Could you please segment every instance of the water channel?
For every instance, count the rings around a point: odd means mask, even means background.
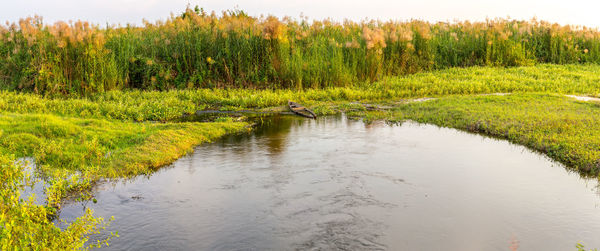
[[[314,120],[302,119],[290,116],[274,116],[251,134],[230,136],[216,142],[199,146],[190,154],[151,175],[99,186],[96,192],[97,204],[76,202],[64,205],[59,218],[69,220],[81,215],[84,207],[91,207],[97,216],[115,218],[108,231],[118,231],[121,237],[111,240],[110,250],[288,250],[292,249],[397,250],[509,250],[516,247],[520,250],[573,250],[578,241],[589,247],[600,247],[600,196],[597,179],[584,179],[544,156],[508,142],[450,129],[410,122],[393,126],[378,122],[369,124],[339,116],[325,117]]]

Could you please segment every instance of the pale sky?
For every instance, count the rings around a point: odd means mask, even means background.
[[[394,0],[290,0],[286,1],[282,0],[2,0],[0,12],[0,21],[16,21],[20,18],[37,14],[43,16],[46,24],[60,20],[68,21],[80,19],[103,25],[107,23],[114,24],[140,24],[143,18],[152,21],[166,18],[172,13],[178,14],[183,11],[188,3],[202,7],[209,12],[238,8],[254,16],[270,14],[281,17],[286,16],[299,18],[301,12],[310,19],[323,19],[328,17],[341,21],[346,18],[358,21],[366,18],[384,20],[404,20],[417,19],[431,21],[447,21],[460,20],[481,21],[488,17],[509,17],[515,19],[529,19],[533,17],[543,20],[565,24],[585,25],[592,27],[600,27],[600,0],[504,0],[500,1],[482,0],[424,0],[418,1]]]

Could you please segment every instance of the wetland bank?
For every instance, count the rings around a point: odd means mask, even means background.
[[[525,249],[570,249],[578,243],[598,247],[598,199],[597,180],[600,169],[600,93],[600,31],[556,25],[541,21],[491,20],[485,23],[370,22],[356,23],[311,22],[251,17],[239,10],[216,15],[188,8],[183,14],[144,27],[98,27],[85,22],[43,24],[40,18],[29,18],[0,29],[0,119],[0,249],[77,249],[109,245],[116,249],[188,248],[227,249],[250,247],[258,249],[312,248],[369,249],[504,249],[513,244]],[[205,121],[193,118],[204,111],[280,113],[289,99],[311,108],[320,118],[312,122],[290,117],[270,118],[271,124],[256,128],[246,117],[215,116]],[[43,203],[20,195],[38,178],[45,186]],[[16,160],[25,158],[35,162],[34,173],[25,172]]]
[[[229,245],[237,238],[247,238],[240,242],[260,248],[298,247],[387,249],[398,247],[415,247],[421,241],[429,243],[433,249],[443,246],[468,249],[505,247],[507,240],[525,247],[572,247],[578,243],[594,246],[597,208],[597,168],[600,140],[600,115],[598,103],[550,93],[513,93],[505,95],[468,95],[440,96],[420,102],[407,102],[406,97],[397,100],[368,98],[373,92],[345,89],[331,89],[305,92],[228,90],[224,91],[114,92],[90,99],[42,97],[30,94],[2,93],[0,122],[2,151],[16,157],[33,157],[38,171],[34,177],[45,177],[47,206],[37,206],[31,201],[13,201],[11,205],[36,211],[37,220],[27,224],[38,231],[40,225],[49,227],[48,232],[61,236],[73,234],[87,246],[116,232],[121,236],[108,240],[109,247],[136,248],[127,243],[147,247],[172,247],[237,248]],[[216,116],[208,122],[197,122],[189,117],[182,119],[175,114],[191,114],[203,109],[254,110],[259,114],[282,111],[275,103],[285,104],[289,98],[297,98],[320,115],[320,120],[282,120],[272,125],[275,136],[257,130],[253,136],[243,136],[252,131],[251,122],[240,118]],[[22,175],[9,157],[2,162],[8,183],[5,195],[16,194],[23,188]],[[469,247],[457,246],[464,233],[483,226],[464,224],[489,223],[490,238],[483,235]],[[166,226],[166,222],[181,225],[169,225],[165,232],[188,229],[174,237],[163,234],[156,242],[130,241],[133,236],[156,236],[157,225]],[[433,126],[456,128],[502,139],[534,149],[536,154],[510,144]],[[392,141],[395,129],[400,136],[408,130],[414,145],[429,144],[438,152],[406,147],[402,138]],[[87,207],[82,217],[81,203],[60,203],[66,194],[79,194]],[[431,125],[374,126],[369,135],[370,126],[385,121],[391,124],[412,121]],[[186,222],[205,225],[212,234],[184,227]],[[118,180],[129,176],[114,188],[95,182],[105,179]],[[460,149],[447,143],[474,140],[478,142]],[[413,229],[419,223],[410,220],[430,219],[429,226]],[[55,215],[69,223],[54,224],[46,215]],[[163,169],[159,168],[194,150],[192,154]],[[219,226],[214,219],[231,219],[234,223]],[[468,218],[465,212],[475,213],[485,211],[478,219]],[[230,208],[211,215],[224,203],[232,203]],[[115,217],[106,231],[102,218]],[[340,112],[363,122],[338,118]],[[287,222],[298,229],[281,228],[278,223]],[[393,224],[381,219],[382,214],[396,220]],[[443,206],[448,209],[446,216],[435,210]],[[399,233],[411,239],[400,239],[389,237]],[[543,154],[563,164],[553,163],[538,154]],[[419,186],[409,185],[411,179],[422,181]],[[139,209],[139,215],[119,214]],[[195,242],[202,237],[214,240],[204,243]],[[313,139],[295,146],[288,143]],[[477,152],[478,148],[490,150],[488,154]],[[242,223],[249,232],[239,233]],[[380,163],[364,158],[389,160]],[[302,204],[306,211],[295,214]],[[501,215],[508,223],[496,222]],[[289,153],[284,159],[277,151]],[[207,96],[213,99],[196,104]],[[280,138],[296,138],[285,143]],[[343,159],[356,157],[356,163]],[[178,219],[168,212],[182,214]],[[336,150],[337,145],[350,147]],[[389,163],[409,163],[397,166]],[[223,158],[219,151],[232,159]],[[419,213],[430,213],[428,218]]]

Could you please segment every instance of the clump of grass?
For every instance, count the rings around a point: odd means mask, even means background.
[[[389,22],[372,21],[339,23],[328,20],[309,22],[304,19],[265,17],[252,17],[241,11],[225,11],[219,15],[188,7],[182,14],[154,23],[145,22],[143,26],[101,27],[82,21],[45,25],[40,17],[27,18],[0,28],[0,89],[16,90],[55,95],[88,95],[112,90],[131,89],[158,90],[232,87],[245,88],[294,89],[344,87],[359,82],[373,82],[386,77],[453,67],[482,66],[521,66],[539,63],[567,64],[600,62],[600,31],[586,27],[566,26],[535,20],[524,21],[497,19],[480,22],[431,23],[415,20],[403,22]]]

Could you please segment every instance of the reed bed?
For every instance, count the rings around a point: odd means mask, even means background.
[[[370,83],[387,77],[453,67],[482,66],[521,66],[539,63],[570,64],[600,62],[600,31],[586,27],[554,24],[536,20],[525,21],[498,19],[476,22],[432,23],[416,20],[399,22],[391,21],[336,22],[328,20],[310,22],[306,19],[249,16],[242,11],[228,11],[218,14],[188,8],[180,15],[173,15],[164,21],[144,22],[143,26],[113,26],[101,27],[82,21],[44,24],[41,17],[32,17],[0,26],[0,89],[15,90],[54,95],[87,95],[111,90],[132,89],[154,90],[212,88],[293,89],[346,87],[359,83]]]

